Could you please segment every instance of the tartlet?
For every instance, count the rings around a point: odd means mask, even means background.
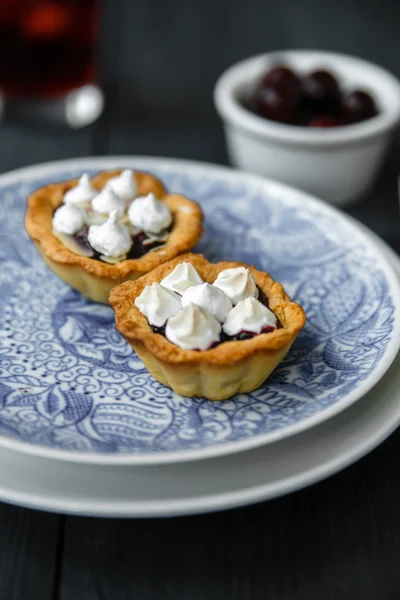
[[[169,207],[173,221],[167,240],[163,246],[138,258],[124,260],[115,264],[110,264],[77,254],[67,248],[53,232],[52,221],[55,210],[62,205],[64,194],[78,184],[78,179],[48,185],[34,192],[28,199],[25,221],[26,230],[47,265],[65,282],[92,300],[108,304],[110,290],[115,286],[127,280],[134,280],[179,255],[192,249],[201,237],[203,215],[201,209],[197,203],[179,194],[167,193],[162,183],[156,178],[146,173],[135,171],[134,174],[138,195],[142,196],[151,193]],[[98,190],[102,190],[108,180],[119,175],[123,172],[119,169],[100,173],[91,179],[91,184]]]
[[[203,256],[194,254],[185,254],[160,266],[136,281],[128,281],[114,288],[110,295],[110,303],[115,312],[116,328],[125,338],[141,359],[148,370],[157,380],[173,389],[177,394],[190,397],[195,396],[204,397],[211,400],[223,400],[240,393],[246,393],[257,389],[284,358],[298,334],[305,324],[305,314],[301,306],[291,300],[280,283],[275,282],[268,274],[239,262],[222,262],[214,264],[207,261]],[[250,339],[235,341],[226,341],[205,351],[185,350],[170,342],[163,334],[155,333],[145,317],[135,305],[135,299],[143,292],[144,288],[155,282],[159,283],[181,262],[190,262],[203,280],[211,284],[215,281],[219,273],[227,269],[246,266],[254,278],[257,285],[267,299],[269,307],[280,322],[280,327],[269,333],[263,333]]]

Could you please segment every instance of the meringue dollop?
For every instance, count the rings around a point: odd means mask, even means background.
[[[158,233],[168,228],[172,222],[172,217],[171,212],[166,204],[157,199],[153,193],[149,193],[147,196],[137,197],[131,204],[128,211],[129,220],[134,227],[145,232]]]
[[[89,227],[88,236],[88,240],[93,249],[105,256],[117,258],[126,254],[130,249],[133,242],[130,234],[128,228],[124,225],[118,222],[118,211],[114,210],[110,215],[106,223],[99,225],[93,225]]]
[[[155,282],[151,285],[145,287],[140,295],[135,300],[135,305],[146,318],[151,325],[158,327],[163,327],[169,318],[174,316],[180,312],[182,307],[181,300],[178,295]]]
[[[258,334],[262,333],[264,328],[277,329],[277,319],[273,312],[258,300],[250,297],[239,302],[229,313],[223,325],[223,330],[227,335],[234,336],[243,331]]]
[[[181,295],[190,287],[196,285],[203,283],[203,281],[191,263],[186,262],[182,262],[175,267],[172,272],[167,275],[160,283],[164,287]]]
[[[166,326],[165,335],[170,342],[185,350],[197,350],[204,351],[211,347],[214,343],[218,343],[220,339],[221,325],[210,312],[194,304],[188,304],[176,315],[168,319]]]
[[[83,226],[85,213],[80,207],[75,204],[66,204],[58,208],[53,216],[52,225],[55,232],[72,235],[78,232]]]
[[[133,171],[129,169],[126,169],[119,175],[110,179],[108,182],[111,186],[114,192],[125,200],[133,200],[137,193],[137,187],[136,182]]]
[[[185,306],[192,303],[205,309],[212,313],[217,320],[222,323],[232,309],[232,303],[226,294],[220,289],[208,283],[203,283],[189,287],[182,295],[182,305]]]
[[[244,267],[239,267],[235,268],[230,268],[220,272],[213,285],[224,291],[234,305],[243,300],[250,297],[254,298],[258,298],[258,290],[254,278],[248,269]]]
[[[78,184],[74,187],[69,190],[64,194],[63,201],[66,204],[85,204],[89,202],[98,194],[98,190],[95,189],[92,185],[88,174],[84,173],[80,178]]]
[[[121,217],[124,212],[125,208],[125,200],[121,197],[116,194],[111,186],[109,181],[105,186],[93,199],[91,204],[93,211],[103,214],[107,214],[109,215],[116,210]]]

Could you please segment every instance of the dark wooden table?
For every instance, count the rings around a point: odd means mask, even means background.
[[[396,432],[379,448],[353,466],[323,482],[291,495],[255,506],[226,512],[192,517],[152,520],[114,520],[57,516],[0,504],[0,600],[157,600],[164,597],[173,600],[293,600],[348,599],[355,600],[398,599],[400,592],[400,432]],[[218,120],[197,124],[171,122],[168,127],[110,124],[106,118],[92,128],[81,132],[47,131],[9,124],[1,126],[0,171],[43,161],[95,154],[153,154],[227,163]],[[378,186],[364,202],[349,211],[390,243],[396,250],[400,251],[400,230],[396,184],[400,153],[398,142],[394,146]]]

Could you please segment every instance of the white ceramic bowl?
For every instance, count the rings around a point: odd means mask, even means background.
[[[400,82],[386,70],[364,60],[340,54],[317,51],[280,51],[252,57],[236,64],[223,73],[217,81],[214,92],[215,105],[224,122],[227,147],[232,164],[241,169],[277,179],[310,192],[334,204],[343,206],[363,196],[372,185],[378,173],[393,133],[400,120]],[[334,128],[312,128],[282,124],[261,118],[243,107],[241,102],[250,97],[261,75],[271,67],[280,64],[287,64],[302,74],[320,68],[331,70],[337,77],[343,89],[362,88],[372,93],[379,110],[379,115],[362,123]]]

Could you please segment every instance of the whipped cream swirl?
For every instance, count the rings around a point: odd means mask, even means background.
[[[102,214],[106,214],[110,215],[113,211],[117,211],[120,217],[124,213],[125,209],[125,200],[121,197],[116,194],[111,186],[109,181],[105,186],[93,199],[91,204],[93,210],[97,212]]]
[[[220,339],[221,325],[210,312],[194,304],[189,304],[176,315],[170,318],[167,322],[165,333],[167,339],[181,348],[185,350],[205,350],[211,347],[214,343],[218,343]]]
[[[225,269],[224,271],[220,272],[213,285],[224,291],[234,305],[248,297],[258,298],[258,290],[254,278],[248,269],[244,267]]]
[[[135,178],[131,169],[125,170],[119,175],[110,179],[108,182],[111,186],[113,190],[117,195],[121,197],[126,201],[133,200],[137,193],[137,188]]]
[[[191,263],[184,262],[177,265],[160,283],[164,287],[181,295],[190,287],[196,285],[203,283],[203,281]]]
[[[229,313],[223,325],[223,331],[230,336],[234,336],[242,331],[249,332],[256,334],[260,334],[265,328],[273,329],[277,329],[277,319],[272,311],[255,298],[247,298],[238,303]]]
[[[174,316],[179,313],[182,307],[181,300],[178,295],[155,282],[150,286],[146,286],[141,293],[135,300],[135,305],[146,318],[151,325],[158,327],[163,327],[169,318]]]
[[[212,313],[217,320],[222,323],[232,309],[232,304],[227,295],[220,289],[208,283],[203,283],[189,287],[182,295],[182,305],[185,306],[192,303],[205,309]]]
[[[106,223],[99,225],[91,225],[88,232],[88,240],[93,249],[104,256],[116,258],[123,256],[129,251],[133,243],[128,228],[124,225],[118,222],[118,211],[114,209]]]
[[[53,229],[56,232],[71,235],[76,233],[83,227],[85,214],[83,210],[78,206],[74,204],[66,204],[57,209],[53,217],[52,223]]]
[[[67,204],[74,204],[81,205],[85,204],[89,202],[98,194],[98,190],[93,187],[89,178],[88,174],[86,173],[81,176],[77,185],[69,190],[65,193],[63,198],[63,202]]]
[[[147,196],[137,197],[131,204],[128,211],[129,220],[133,226],[139,230],[156,234],[168,228],[171,224],[172,220],[172,216],[168,206],[157,199],[153,193],[149,193]]]

